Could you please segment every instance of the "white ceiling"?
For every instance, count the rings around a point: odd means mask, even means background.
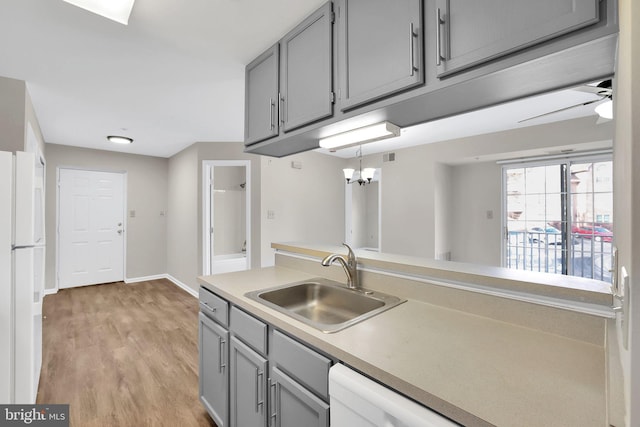
[[[60,0],[1,0],[0,12],[0,75],[26,81],[46,142],[167,157],[198,141],[242,141],[244,134],[243,120],[244,102],[244,66],[322,4],[324,0],[136,0],[127,26],[111,21]],[[121,134],[134,138],[134,144],[124,147],[107,144],[106,135]]]
[[[0,76],[26,80],[46,142],[164,157],[169,157],[197,141],[242,141],[244,130],[244,66],[322,4],[324,0],[136,0],[128,26],[121,25],[59,0],[2,0],[0,19]],[[404,147],[595,114],[592,105],[518,124],[518,120],[594,99],[594,94],[568,90],[404,129],[400,138],[368,145],[364,154],[394,150]],[[124,147],[107,143],[106,136],[111,134],[131,136],[136,142]],[[340,157],[354,157],[356,148],[335,152]]]

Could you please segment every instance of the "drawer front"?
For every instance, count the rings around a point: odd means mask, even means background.
[[[232,307],[230,313],[230,330],[240,339],[255,350],[265,356],[267,352],[267,331],[268,329],[266,324],[241,310],[236,307]]]
[[[228,303],[223,299],[217,296],[201,286],[199,294],[200,307],[202,312],[224,326],[228,326]]]
[[[328,390],[328,376],[332,361],[308,347],[298,342],[276,330],[273,331],[270,353],[274,367],[277,367],[315,393],[320,397],[328,401],[329,397]]]

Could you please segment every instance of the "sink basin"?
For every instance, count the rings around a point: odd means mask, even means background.
[[[405,301],[393,296],[378,292],[364,289],[353,290],[337,282],[322,278],[317,278],[268,289],[250,292],[244,295],[278,311],[305,323],[325,333],[336,332],[393,307]]]

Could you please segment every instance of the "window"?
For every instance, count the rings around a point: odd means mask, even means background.
[[[508,268],[573,275],[611,282],[613,227],[612,219],[613,214],[612,162],[610,158],[587,158],[503,166],[505,208],[505,239],[504,264]]]

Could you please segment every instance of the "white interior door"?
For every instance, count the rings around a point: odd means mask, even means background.
[[[64,288],[120,281],[124,280],[124,214],[125,210],[124,199],[124,174],[116,173],[67,169],[59,169],[58,259],[58,288]]]

